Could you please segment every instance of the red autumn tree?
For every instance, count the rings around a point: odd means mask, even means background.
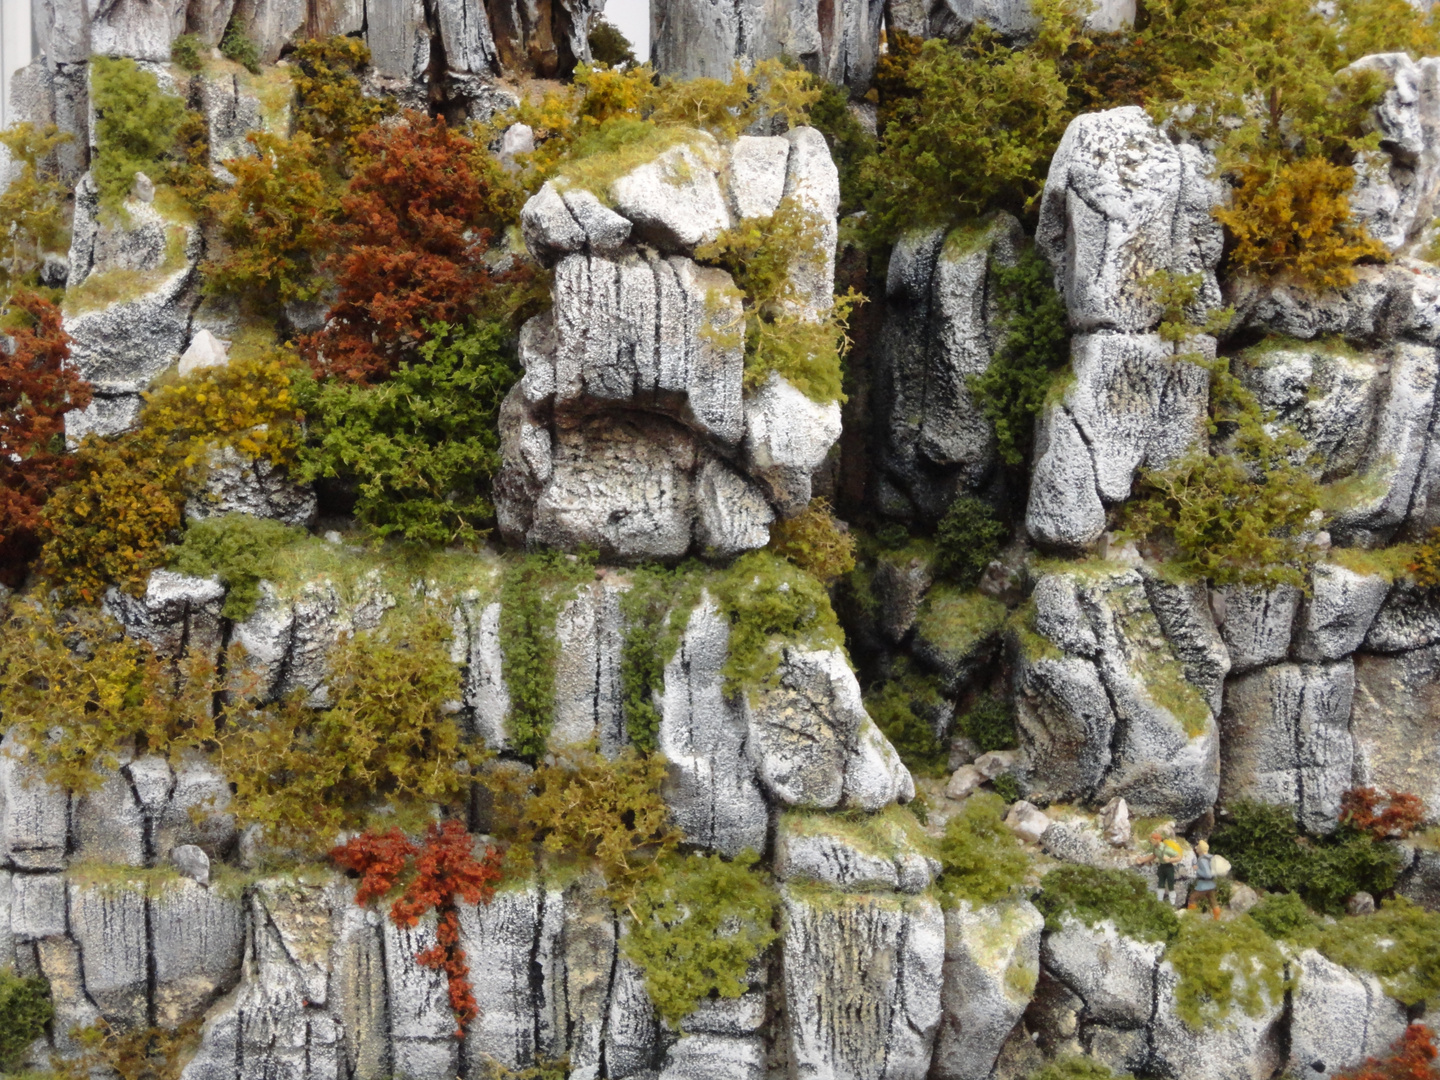
[[[68,365],[70,339],[63,329],[60,308],[36,292],[20,289],[11,298],[4,318],[12,344],[7,352],[0,350],[0,582],[15,588],[23,581],[28,564],[38,551],[37,525],[40,511],[54,489],[66,479],[71,463],[63,448],[64,414],[89,403],[92,389]]]
[[[1410,1025],[1392,1047],[1388,1057],[1381,1059],[1371,1058],[1354,1070],[1337,1074],[1336,1080],[1440,1080],[1440,1068],[1437,1064],[1437,1053],[1432,1032],[1424,1025],[1416,1023]]]
[[[427,322],[457,323],[498,309],[498,288],[527,276],[523,270],[494,271],[484,259],[495,227],[513,206],[517,193],[505,174],[467,137],[449,128],[443,119],[411,112],[396,126],[376,126],[359,137],[362,165],[342,199],[339,223],[329,232],[337,253],[326,261],[339,292],[325,329],[305,339],[306,350],[318,372],[360,382],[372,382],[387,375],[425,335]]]
[[[489,903],[501,878],[500,854],[489,847],[481,859],[474,858],[472,837],[459,821],[430,824],[423,845],[417,848],[396,828],[385,834],[365,833],[330,852],[335,863],[362,875],[355,902],[364,905],[387,894],[402,877],[413,859],[413,875],[399,897],[392,902],[390,916],[397,926],[413,927],[429,910],[437,911],[437,945],[418,954],[417,960],[421,965],[446,973],[450,1003],[457,1022],[456,1039],[464,1039],[466,1025],[480,1013],[468,977],[466,955],[459,943],[458,902]]]
[[[1383,794],[1373,787],[1356,787],[1344,793],[1341,804],[1341,820],[1359,831],[1367,833],[1378,840],[1408,837],[1423,822],[1425,811],[1423,799],[1413,794],[1388,790]]]

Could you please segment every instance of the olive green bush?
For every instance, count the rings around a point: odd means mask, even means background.
[[[999,553],[1008,531],[989,504],[973,496],[960,496],[954,500],[938,524],[935,535],[935,554],[934,567],[936,574],[966,588],[971,588],[978,582],[988,565]]]
[[[945,895],[955,901],[965,900],[976,906],[992,903],[1009,895],[1021,884],[1030,866],[1030,858],[1016,837],[1004,824],[1005,804],[999,796],[983,792],[971,794],[957,814],[947,821],[944,835],[937,845],[937,854],[944,868],[937,885]]]
[[[227,589],[222,615],[227,618],[241,621],[251,613],[260,596],[259,583],[270,571],[271,560],[276,552],[306,535],[303,530],[286,526],[280,522],[240,513],[230,513],[218,517],[192,522],[171,557],[171,568],[186,574],[204,577],[215,576]]]
[[[633,919],[622,941],[622,952],[643,971],[648,996],[663,1020],[673,1029],[706,997],[737,998],[749,989],[747,973],[751,964],[778,936],[774,924],[779,895],[757,867],[758,855],[748,850],[729,862],[716,854],[674,855],[660,861],[656,875],[641,883],[626,907]]]
[[[34,1041],[42,1035],[54,1014],[49,985],[44,979],[18,976],[9,966],[0,968],[0,1074],[19,1070],[25,1052]]]
[[[981,752],[1015,749],[1018,745],[1018,739],[1014,707],[1003,695],[987,694],[978,698],[957,720],[957,726],[962,733],[973,741]]]
[[[730,646],[724,670],[727,693],[748,692],[773,679],[780,663],[782,643],[820,650],[841,645],[844,640],[828,595],[821,583],[794,565],[763,549],[740,556],[715,584],[715,595],[730,624]]]
[[[1173,908],[1155,898],[1142,875],[1126,870],[1107,869],[1066,863],[1047,873],[1034,903],[1046,919],[1047,930],[1055,931],[1061,928],[1064,916],[1071,915],[1090,927],[1111,919],[1121,933],[1142,941],[1171,942],[1179,933],[1179,920]]]
[[[90,169],[103,207],[118,213],[137,172],[145,172],[152,180],[161,181],[188,111],[182,99],[162,90],[155,75],[139,67],[133,59],[96,56],[91,62],[91,99],[95,114],[95,152]]]
[[[224,33],[219,48],[224,57],[244,67],[252,74],[259,74],[261,70],[258,49],[255,43],[240,29],[237,21],[232,20]]]
[[[828,585],[855,568],[856,541],[846,525],[836,518],[827,499],[818,496],[797,516],[771,524],[769,549],[802,569]]]
[[[1269,935],[1247,915],[1226,922],[1193,917],[1182,921],[1179,933],[1165,953],[1180,979],[1175,992],[1176,1013],[1193,1029],[1218,1027],[1225,1023],[1234,1007],[1251,1017],[1261,1016],[1266,1009],[1280,1006],[1291,983],[1284,955]]]
[[[1089,1057],[1067,1057],[1049,1063],[1028,1075],[1027,1080],[1134,1080],[1132,1074],[1127,1073],[1117,1074],[1101,1063]]]

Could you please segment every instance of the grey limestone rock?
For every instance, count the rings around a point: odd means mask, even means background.
[[[93,55],[126,56],[141,60],[164,62],[170,60],[170,44],[186,27],[186,0],[112,0],[111,3],[90,6],[90,50]]]
[[[935,1080],[985,1080],[989,1077],[1005,1040],[1027,1006],[1039,975],[1041,935],[1045,920],[1027,899],[973,908],[967,900],[945,912],[945,960],[940,1023],[930,1075]]]
[[[186,31],[199,37],[204,44],[210,46],[219,46],[235,6],[235,0],[191,0],[187,6]]]
[[[1440,911],[1440,852],[1426,848],[1416,847],[1409,865],[1402,872],[1396,886],[1396,893],[1432,911]]]
[[[713,137],[699,131],[612,182],[608,193],[617,212],[632,222],[636,238],[670,252],[692,251],[696,246],[715,240],[731,223],[729,210],[716,173],[723,168],[725,153]]]
[[[847,891],[886,889],[915,894],[927,889],[938,872],[938,862],[925,856],[910,835],[893,820],[878,820],[873,824],[877,833],[866,836],[833,824],[823,815],[789,813],[781,816],[777,833],[772,870],[779,881],[810,881]]]
[[[900,644],[914,624],[926,593],[934,582],[930,561],[919,555],[907,557],[904,551],[895,554],[883,553],[875,560],[872,587],[880,603],[879,626],[885,637],[894,644]]]
[[[74,795],[72,802],[71,826],[75,857],[95,863],[137,867],[146,865],[147,853],[145,817],[128,776],[118,769],[104,769],[102,782],[94,789]]]
[[[190,576],[167,570],[156,570],[150,574],[143,597],[137,598],[118,588],[107,590],[104,607],[125,629],[126,634],[150,644],[161,656],[177,660],[186,650],[215,659],[221,646],[223,631],[221,616],[226,588],[215,578]]]
[[[1106,527],[1105,509],[1097,493],[1094,462],[1073,418],[1066,409],[1057,408],[1043,411],[1037,423],[1031,484],[1025,519],[1026,531],[1032,539],[1047,546],[1073,550],[1085,548],[1098,539]]]
[[[160,887],[149,899],[150,946],[154,967],[153,1009],[159,1026],[172,1029],[202,1015],[211,1003],[239,983],[245,932],[243,909],[240,899],[187,878]]]
[[[747,749],[764,790],[781,805],[831,808],[842,805],[871,811],[914,797],[914,783],[904,765],[864,710],[857,680],[840,649],[814,650],[786,647],[775,684],[764,685],[741,697],[749,732]]]
[[[38,768],[29,763],[27,753],[18,743],[14,734],[8,734],[0,746],[0,862],[19,871],[64,870],[70,823],[70,798],[64,791],[44,780]]]
[[[1336,827],[1342,794],[1352,786],[1354,751],[1349,726],[1355,686],[1355,666],[1348,660],[1324,664],[1280,664],[1265,667],[1231,680],[1221,721],[1221,802],[1249,799],[1292,807],[1301,826],[1310,833],[1328,833]]]
[[[1282,661],[1288,654],[1292,633],[1302,594],[1298,587],[1278,585],[1270,589],[1253,586],[1233,586],[1220,591],[1224,614],[1220,629],[1231,656],[1231,675],[1239,675],[1262,665]]]
[[[534,1060],[536,1053],[535,989],[532,984],[530,966],[542,919],[542,891],[531,882],[522,887],[501,889],[487,906],[460,905],[461,941],[470,965],[472,985],[482,1012],[466,1034],[465,1053],[473,1071],[488,1060],[506,1068],[521,1069]]]
[[[1432,719],[1440,713],[1440,646],[1431,645],[1394,656],[1358,654],[1355,659],[1355,691],[1350,726],[1355,748],[1355,784],[1414,793],[1424,799],[1429,822],[1440,820],[1440,730]]]
[[[1052,160],[1035,240],[1056,271],[1057,288],[1064,294],[1072,326],[1081,331],[1110,330],[1141,334],[1157,326],[1162,312],[1145,277],[1157,270],[1203,275],[1195,312],[1218,306],[1221,297],[1214,273],[1222,248],[1222,231],[1209,211],[1222,200],[1211,157],[1191,144],[1173,144],[1137,106],[1084,114],[1071,121]]]
[[[535,195],[529,198],[522,209],[521,220],[522,235],[531,254],[544,265],[551,265],[565,254],[581,251],[587,240],[584,229],[576,221],[553,183],[547,181]]]
[[[675,656],[666,659],[657,743],[670,766],[663,792],[675,823],[692,843],[733,856],[748,848],[758,851],[765,849],[770,814],[747,752],[748,729],[742,707],[724,693],[723,668],[728,657],[729,627],[713,601],[706,595],[691,614]]]
[[[448,69],[452,71],[482,75],[500,74],[501,67],[485,4],[480,0],[440,0],[434,8],[439,33]]]
[[[306,0],[234,0],[233,20],[255,45],[262,63],[275,63],[286,43],[302,39],[307,13]]]
[[[78,883],[72,880],[68,887],[68,910],[70,933],[81,950],[85,992],[107,1021],[130,1028],[146,1026],[148,1011],[149,948],[146,882],[143,877],[110,883]]]
[[[778,513],[783,517],[793,516],[809,505],[812,493],[812,476],[824,461],[840,434],[841,416],[838,402],[818,403],[803,394],[777,373],[772,372],[758,391],[744,399],[744,459],[747,472],[763,484]]]
[[[1366,637],[1390,590],[1390,584],[1380,575],[1362,575],[1342,566],[1321,563],[1314,568],[1311,581],[1312,595],[1303,598],[1295,627],[1294,656],[1302,661],[1333,661],[1345,658],[1358,649]]]
[[[607,583],[580,587],[575,598],[562,605],[554,630],[559,649],[554,675],[554,707],[548,745],[553,749],[595,743],[605,754],[616,754],[625,744],[621,711],[620,656],[624,635],[617,588]]]
[[[1380,608],[1363,642],[1363,649],[1368,652],[1392,654],[1440,643],[1440,596],[1433,590],[1422,589],[1404,580],[1399,580],[1393,585],[1387,598]]]
[[[200,520],[232,513],[241,513],[277,520],[292,526],[310,526],[317,515],[317,500],[311,485],[292,482],[283,467],[274,465],[264,457],[251,460],[232,447],[225,446],[212,451],[204,481],[199,491],[187,500],[185,510],[188,520]]]
[[[741,220],[767,216],[774,213],[785,193],[787,164],[790,156],[790,143],[781,136],[739,136],[731,150],[729,193],[734,216]]]
[[[411,82],[422,82],[430,59],[431,39],[423,0],[372,0],[366,3],[365,33],[375,71],[379,76]]]
[[[210,872],[210,859],[203,849],[195,845],[185,844],[172,848],[169,857],[178,872],[185,878],[204,886],[209,884]]]
[[[941,997],[946,944],[945,920],[937,903],[928,897],[840,894],[821,901],[782,886],[784,930],[780,945],[785,1015],[783,1031],[777,1032],[796,1076],[883,1076],[899,1080],[922,1080],[929,1073],[932,1045],[941,1017]],[[854,1016],[866,1016],[866,1023],[853,1023]]]
[[[65,935],[68,930],[67,907],[67,887],[63,875],[57,873],[47,874],[18,873],[12,879],[9,929],[16,941],[23,942]]]
[[[1141,569],[1147,596],[1165,637],[1170,643],[1182,665],[1187,680],[1201,689],[1212,712],[1219,716],[1226,677],[1231,669],[1230,653],[1213,619],[1210,591],[1204,582],[1174,583],[1157,572]]]
[[[1065,916],[1060,930],[1045,935],[1040,953],[1045,969],[1071,989],[1083,1002],[1085,1018],[1090,1021],[1121,1027],[1145,1027],[1150,1021],[1154,1002],[1156,970],[1164,948],[1162,943],[1140,941],[1121,934],[1109,919],[1091,927],[1071,916]]]
[[[1314,949],[1306,949],[1292,962],[1300,981],[1293,993],[1289,1028],[1290,1046],[1287,1075],[1329,1079],[1333,1075],[1361,1064],[1368,1057],[1381,1057],[1403,1033],[1408,1020],[1403,1005],[1386,996],[1374,975],[1349,971],[1331,962]]]
[[[1356,219],[1364,223],[1369,233],[1395,252],[1405,248],[1435,218],[1440,194],[1440,66],[1433,57],[1413,61],[1405,52],[1371,55],[1354,62],[1347,71],[1380,72],[1390,84],[1371,116],[1382,138],[1381,149],[1370,153],[1359,170],[1351,202]]]
[[[583,189],[562,189],[560,194],[567,208],[584,233],[590,251],[601,254],[618,251],[629,238],[632,228],[631,222],[606,206],[590,191]]]

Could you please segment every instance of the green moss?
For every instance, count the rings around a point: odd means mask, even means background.
[[[1090,926],[1095,926],[1106,920],[1112,921],[1121,934],[1144,941],[1170,942],[1179,932],[1179,920],[1173,908],[1155,898],[1142,875],[1129,871],[1068,864],[1053,868],[1043,879],[1041,891],[1035,900],[1036,906],[1045,915],[1047,930],[1059,931],[1067,914]]]
[[[186,269],[188,263],[186,253],[188,231],[184,224],[171,221],[165,225],[166,246],[161,264],[152,270],[113,269],[91,273],[78,285],[65,291],[64,308],[67,315],[75,315],[104,308],[114,304],[133,301],[158,288],[174,275]],[[160,202],[163,187],[157,186],[156,202]]]
[[[1290,808],[1240,800],[1226,807],[1226,813],[1211,839],[1211,849],[1232,861],[1234,878],[1259,889],[1293,891],[1319,912],[1334,914],[1342,913],[1347,898],[1360,890],[1379,896],[1394,885],[1400,866],[1400,855],[1392,844],[1375,841],[1344,826],[1328,837],[1316,839],[1301,836]]]
[[[1117,1074],[1101,1063],[1089,1057],[1072,1056],[1054,1061],[1029,1074],[1026,1080],[1135,1080],[1130,1073]]]
[[[940,681],[933,676],[919,672],[902,659],[898,661],[890,679],[865,696],[865,709],[914,775],[938,778],[948,774],[948,747],[937,734],[937,719],[946,716],[951,705],[944,699]]]
[[[818,581],[794,565],[765,550],[743,554],[716,582],[715,595],[730,625],[729,653],[724,670],[727,693],[749,692],[773,680],[780,663],[782,649],[786,644],[809,649],[826,649],[842,646],[843,638],[827,592]]]
[[[718,855],[692,854],[662,861],[658,875],[641,885],[627,907],[634,919],[622,941],[623,952],[644,971],[647,992],[661,1017],[672,1029],[706,997],[737,998],[749,989],[747,974],[752,963],[778,935],[773,924],[779,896],[756,866],[759,856],[747,851],[729,863]]]
[[[1062,660],[1065,654],[1052,642],[1035,630],[1036,608],[1033,600],[1028,600],[1010,614],[1005,624],[1009,633],[1013,638],[1022,656],[1032,664],[1044,660]]]
[[[1022,793],[1018,779],[1011,773],[1004,773],[995,777],[991,782],[995,791],[1007,804],[1011,804],[1021,799]]]
[[[1290,983],[1283,954],[1263,929],[1246,915],[1226,922],[1200,918],[1185,919],[1166,956],[1180,977],[1176,991],[1176,1013],[1193,1029],[1220,1027],[1236,1007],[1252,1018],[1260,1016],[1269,1008],[1279,1005]]]
[[[1003,695],[987,694],[977,699],[971,707],[958,718],[957,725],[960,731],[974,742],[981,752],[1014,749],[1018,744],[1018,739],[1013,705]]]
[[[11,967],[0,967],[0,1073],[19,1069],[28,1046],[44,1034],[46,1026],[54,1016],[48,983],[43,979],[17,976]]]
[[[1369,915],[1343,918],[1319,928],[1312,938],[1317,948],[1331,960],[1347,968],[1370,972],[1379,978],[1387,994],[1409,1007],[1424,1006],[1432,1009],[1440,1000],[1440,912],[1429,911],[1402,898],[1384,901],[1379,910]]]
[[[200,577],[215,576],[228,588],[222,614],[228,619],[243,620],[251,613],[260,596],[259,581],[266,576],[274,552],[304,536],[303,530],[288,527],[277,521],[252,517],[247,514],[232,513],[191,523],[171,559],[171,567],[179,572]]]
[[[672,570],[657,566],[642,566],[631,572],[631,586],[619,601],[626,630],[621,657],[622,706],[628,736],[634,745],[645,752],[656,749],[660,715],[655,699],[664,687],[664,668],[675,654],[703,586],[704,570],[700,565],[688,564]]]
[[[512,747],[523,757],[535,758],[545,753],[554,711],[554,678],[559,649],[555,626],[561,609],[582,582],[593,579],[593,559],[546,552],[529,554],[507,568],[501,586],[501,610],[499,632],[505,678],[510,697],[510,711],[507,722]]]
[[[986,639],[998,633],[1005,623],[1006,609],[1002,603],[975,591],[964,591],[956,587],[941,585],[933,588],[927,593],[916,619],[916,634],[947,656],[962,657],[969,655]]]
[[[1295,941],[1307,938],[1318,924],[1317,919],[1295,893],[1275,893],[1267,896],[1247,914],[1273,939]]]
[[[1128,639],[1142,646],[1132,651],[1130,661],[1132,668],[1140,675],[1146,690],[1154,704],[1167,711],[1179,722],[1187,735],[1193,738],[1203,734],[1209,729],[1212,719],[1209,706],[1199,689],[1186,679],[1183,667],[1173,652],[1173,646],[1163,632],[1150,607],[1146,604],[1134,604],[1119,620]]]
[[[1386,583],[1393,584],[1397,579],[1411,575],[1411,565],[1416,561],[1418,545],[1410,544],[1394,544],[1383,548],[1369,549],[1350,547],[1331,548],[1326,557],[1326,562],[1343,568],[1360,575],[1381,577]]]
[[[779,834],[802,836],[838,836],[860,852],[889,861],[914,851],[930,854],[935,845],[918,820],[905,806],[893,805],[879,812],[869,813],[857,811],[827,812],[808,810],[792,810],[782,813],[778,827]]]
[[[1275,353],[1297,353],[1305,355],[1359,359],[1363,354],[1340,336],[1324,335],[1307,341],[1282,335],[1271,335],[1241,351],[1238,358],[1248,366],[1258,368],[1269,367],[1274,361]]]
[[[181,98],[163,91],[155,75],[143,69],[129,58],[96,57],[91,62],[91,98],[94,109],[96,149],[90,168],[103,207],[118,214],[137,172],[144,172],[153,180],[162,180],[167,158],[173,152],[187,111]]]
[[[977,791],[967,799],[959,812],[950,818],[938,847],[938,856],[944,868],[938,886],[951,900],[967,900],[976,905],[991,904],[1017,889],[1030,867],[1030,858],[1018,840],[1004,824],[1005,804],[999,796]]]
[[[663,126],[644,120],[623,116],[608,119],[574,141],[567,161],[553,177],[556,188],[587,190],[608,205],[612,203],[611,187],[615,181],[677,146],[687,145],[704,159],[708,149],[695,132],[674,126]],[[683,176],[675,175],[671,178],[677,185],[683,182]]]

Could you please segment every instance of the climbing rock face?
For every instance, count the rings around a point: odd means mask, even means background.
[[[1440,193],[1440,60],[1428,57],[1415,61],[1402,52],[1366,56],[1346,70],[1361,72],[1377,72],[1385,76],[1389,86],[1373,112],[1374,122],[1382,137],[1382,149],[1369,154],[1368,169],[1361,169],[1350,201],[1357,219],[1365,223],[1368,233],[1396,252],[1406,248],[1434,218]]]
[[[765,545],[772,520],[797,514],[810,503],[812,474],[823,464],[841,429],[838,403],[815,403],[775,373],[753,390],[745,388],[741,298],[727,272],[693,262],[694,251],[740,220],[772,214],[787,196],[813,217],[824,239],[817,269],[799,257],[793,270],[803,314],[819,318],[830,302],[809,279],[831,280],[839,179],[820,134],[804,128],[771,138],[745,137],[726,147],[699,131],[615,179],[600,193],[548,182],[522,211],[522,233],[534,257],[555,268],[553,310],[526,323],[520,339],[525,376],[507,398],[501,416],[503,470],[496,484],[500,531],[511,542],[571,549],[590,544],[612,561],[677,560],[693,549],[728,556]]]
[[[1295,964],[1300,982],[1293,996],[1288,1067],[1292,1074],[1327,1078],[1360,1065],[1369,1057],[1381,1057],[1402,1034],[1407,1022],[1404,1006],[1385,995],[1377,979],[1372,975],[1351,972],[1330,961],[1312,948],[1301,952]]]

